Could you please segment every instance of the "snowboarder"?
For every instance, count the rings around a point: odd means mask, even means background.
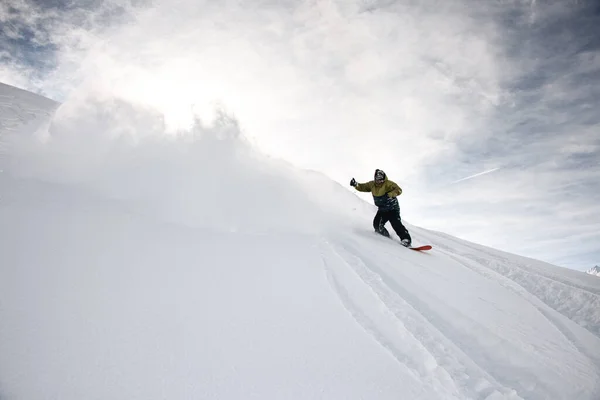
[[[353,177],[349,183],[357,190],[363,192],[371,192],[378,210],[373,221],[373,226],[376,232],[386,237],[391,237],[384,225],[389,221],[405,247],[410,247],[412,240],[409,233],[401,221],[400,213],[400,209],[397,197],[402,193],[402,189],[394,182],[388,179],[383,170],[376,169],[374,175],[374,180],[364,183],[357,183]]]

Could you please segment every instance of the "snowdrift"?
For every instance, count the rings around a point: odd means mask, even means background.
[[[57,104],[2,85],[0,110],[2,151],[0,183],[0,399],[184,399],[284,399],[600,399],[600,280],[587,274],[504,253],[409,225],[414,241],[435,246],[430,253],[415,253],[370,231],[373,208],[345,188],[314,172],[298,171],[286,163],[263,156],[244,140],[236,121],[222,114],[214,121],[199,121],[191,132],[165,136],[159,115],[112,98],[61,105],[48,129],[48,120]]]

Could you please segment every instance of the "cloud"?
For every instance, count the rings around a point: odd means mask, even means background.
[[[98,1],[79,4],[11,0],[0,7],[1,40],[16,49],[1,57],[0,79],[67,102],[59,111],[59,118],[74,117],[84,99],[121,102],[160,112],[171,134],[191,126],[195,115],[209,121],[218,107],[236,116],[245,135],[266,152],[304,167],[322,171],[344,184],[349,176],[368,178],[375,168],[382,168],[404,187],[403,214],[409,221],[494,246],[535,255],[547,260],[564,260],[567,252],[575,253],[580,239],[568,240],[599,226],[597,192],[599,147],[597,106],[600,95],[600,66],[599,17],[593,1],[434,2],[366,1],[234,2],[184,0],[177,2]],[[587,256],[567,265],[580,267],[593,261]],[[520,243],[531,241],[547,244],[535,250]],[[549,243],[562,239],[562,250]],[[140,121],[140,133],[149,125]]]
[[[401,159],[409,161],[437,152],[443,143],[431,139],[431,134],[452,135],[470,128],[487,106],[489,99],[497,97],[494,58],[483,39],[460,32],[477,23],[455,10],[433,10],[390,3],[383,11],[363,13],[357,5],[330,2],[284,3],[251,10],[240,5],[217,6],[213,3],[183,2],[175,8],[165,3],[135,12],[135,23],[116,27],[81,52],[61,34],[55,38],[59,48],[57,68],[52,75],[53,86],[68,88],[71,81],[84,83],[87,89],[148,103],[162,110],[175,127],[191,123],[190,105],[202,110],[209,109],[212,101],[220,101],[233,110],[247,127],[247,131],[272,148],[289,151],[288,138],[316,145],[331,136],[341,136],[350,141],[363,141],[364,133],[374,131],[386,141],[396,142]],[[400,145],[408,140],[420,151],[410,151]],[[458,97],[472,108],[460,107],[452,103]],[[403,24],[396,23],[400,15],[408,15]],[[70,60],[78,61],[78,68],[73,71]],[[328,152],[336,144],[326,141]],[[437,119],[429,118],[431,112],[437,112]],[[381,36],[398,39],[381,41]],[[450,49],[462,49],[460,55]],[[89,28],[96,33],[103,28]],[[339,114],[350,114],[341,120]]]

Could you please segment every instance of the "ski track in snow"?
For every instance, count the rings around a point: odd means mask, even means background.
[[[400,362],[405,363],[423,379],[429,382],[448,398],[496,399],[505,398],[514,399],[518,398],[543,399],[548,395],[536,389],[533,376],[509,374],[510,365],[497,367],[487,371],[489,360],[478,351],[477,344],[470,344],[454,323],[450,323],[443,314],[438,315],[423,299],[427,294],[413,292],[412,287],[416,287],[405,274],[401,284],[385,272],[395,267],[388,261],[383,261],[385,257],[395,258],[399,269],[404,258],[398,258],[399,250],[395,244],[378,249],[379,257],[373,255],[373,248],[366,248],[360,242],[350,239],[341,243],[332,239],[323,253],[324,263],[333,288],[356,321]],[[488,267],[489,262],[481,257],[467,258],[441,249],[441,253],[466,268],[518,295],[530,304],[558,335],[563,337],[567,346],[566,351],[580,354],[580,358],[587,361],[577,367],[588,375],[583,379],[598,380],[600,363],[597,338],[580,330],[574,329],[573,322],[508,277]],[[427,258],[420,258],[425,264],[419,264],[420,257],[428,257],[434,253],[408,253],[412,266],[427,268]],[[413,352],[407,355],[396,339],[412,343]],[[589,394],[572,389],[578,398],[588,398]],[[515,262],[505,258],[502,272]],[[381,315],[379,319],[373,319],[374,309]],[[593,391],[597,394],[600,389],[597,383]],[[434,248],[441,247],[436,242]],[[551,391],[550,385],[546,390]]]
[[[453,398],[459,398],[457,388],[445,370],[438,368],[437,362],[415,337],[409,332],[404,323],[395,313],[375,289],[372,284],[358,273],[337,251],[331,248],[323,250],[322,257],[329,281],[345,307],[361,326],[402,365],[409,369],[415,378],[425,381],[441,394],[446,393],[451,393]]]
[[[499,385],[494,379],[471,360],[427,320],[415,307],[399,294],[398,288],[391,289],[373,265],[369,267],[360,255],[344,246],[328,245],[328,249],[323,250],[323,261],[332,286],[345,306],[363,328],[368,332],[401,363],[405,364],[423,380],[435,387],[441,398],[454,399],[521,399],[514,390]]]
[[[594,360],[596,364],[600,365],[600,360],[597,355],[590,351],[586,345],[577,337],[572,334],[570,330],[565,324],[564,315],[556,315],[555,311],[557,311],[538,297],[527,290],[511,279],[495,271],[495,269],[490,269],[467,257],[454,255],[447,253],[447,256],[455,260],[464,266],[488,278],[496,280],[498,283],[522,297],[535,306],[540,313],[572,344],[575,349],[585,356]]]
[[[586,329],[596,336],[600,338],[600,289],[591,287],[585,287],[574,282],[570,282],[552,273],[547,269],[543,274],[528,267],[523,263],[516,262],[503,256],[496,251],[480,246],[472,245],[467,242],[459,241],[445,235],[444,239],[453,242],[457,245],[452,247],[442,244],[438,246],[447,255],[457,254],[467,259],[474,261],[476,265],[483,265],[485,269],[477,268],[476,271],[485,274],[489,271],[494,271],[499,275],[512,281],[523,290],[536,297],[547,306],[557,311]],[[468,252],[457,250],[461,248],[468,248]],[[477,253],[485,255],[478,257]]]

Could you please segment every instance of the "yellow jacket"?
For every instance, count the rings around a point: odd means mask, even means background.
[[[358,183],[355,187],[356,190],[363,192],[371,192],[373,196],[375,204],[381,211],[386,211],[399,209],[399,204],[396,197],[402,193],[402,189],[397,184],[386,177],[383,183],[378,185],[375,181],[371,181],[364,183]]]

